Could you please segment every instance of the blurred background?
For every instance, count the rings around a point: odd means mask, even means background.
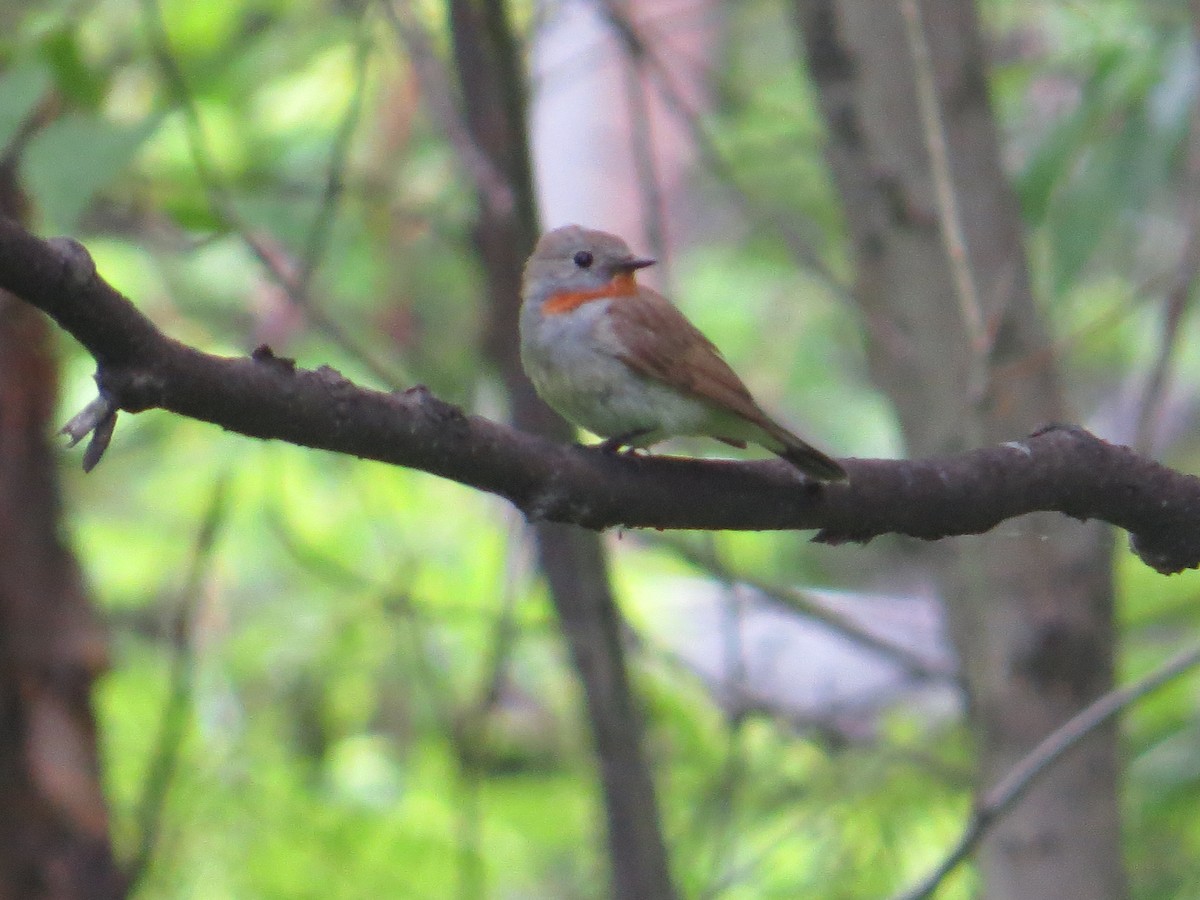
[[[0,897],[294,898],[887,897],[920,879],[956,841],[977,795],[1068,714],[1162,660],[1198,630],[1197,576],[1160,577],[1127,553],[1124,536],[1051,517],[1005,524],[988,538],[821,547],[796,534],[533,531],[506,503],[431,476],[235,435],[157,411],[122,418],[104,463],[90,475],[50,434],[94,396],[94,360],[17,301],[0,297],[0,793]],[[1022,437],[1044,421],[1075,421],[1187,471],[1197,466],[1200,363],[1189,302],[1200,257],[1200,10],[1179,0],[924,0],[417,2],[34,0],[0,7],[0,203],[37,233],[82,240],[104,276],[170,336],[216,354],[243,355],[259,345],[385,391],[419,384],[475,413],[568,436],[532,399],[516,365],[516,278],[537,232],[570,221],[614,231],[662,263],[647,273],[720,347],[766,408],[834,456],[921,456]],[[938,897],[1200,897],[1200,698],[1194,677],[1147,699],[1067,762]],[[593,634],[570,609],[596,615],[613,697],[580,665]],[[655,451],[721,455],[721,444],[679,442]]]

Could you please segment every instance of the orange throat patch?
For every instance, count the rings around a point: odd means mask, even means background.
[[[619,272],[605,285],[596,289],[581,291],[566,291],[553,294],[543,303],[542,314],[546,316],[562,315],[570,312],[591,301],[608,298],[634,296],[639,288],[632,272]]]

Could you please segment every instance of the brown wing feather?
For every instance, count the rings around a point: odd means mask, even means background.
[[[616,335],[628,350],[618,357],[634,371],[725,409],[763,430],[781,445],[773,450],[811,477],[822,480],[839,480],[847,477],[841,465],[775,422],[758,406],[741,380],[725,361],[715,346],[663,296],[642,286],[636,298],[615,299],[609,307],[610,321]],[[745,441],[732,436],[717,438],[734,446],[745,447]]]
[[[650,289],[641,286],[638,301],[616,301],[610,306],[609,315],[616,335],[629,351],[620,357],[635,372],[662,382],[681,391],[724,408],[757,425],[770,429],[775,425],[758,406],[742,381],[723,358],[717,348],[666,298]]]

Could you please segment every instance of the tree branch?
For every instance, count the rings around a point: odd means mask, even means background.
[[[973,853],[993,824],[1021,800],[1036,779],[1087,736],[1143,697],[1200,665],[1200,646],[1192,646],[1181,651],[1149,674],[1125,687],[1105,694],[1094,701],[1046,737],[996,784],[980,797],[970,821],[958,843],[940,864],[919,884],[897,896],[896,900],[925,900],[933,895],[947,876]]]
[[[422,470],[509,499],[530,519],[574,523],[588,528],[631,527],[752,530],[819,529],[815,541],[835,544],[894,533],[925,539],[986,532],[1005,519],[1037,511],[1056,511],[1078,519],[1101,519],[1130,531],[1133,551],[1158,572],[1173,573],[1200,565],[1200,479],[1177,472],[1077,428],[1054,425],[1022,440],[953,456],[912,461],[859,459],[844,461],[851,478],[847,484],[819,485],[802,480],[780,461],[738,462],[606,454],[596,449],[556,443],[463,412],[418,386],[399,394],[360,389],[328,367],[307,371],[261,347],[251,357],[229,358],[205,354],[165,336],[124,297],[98,276],[87,250],[72,240],[39,240],[11,221],[0,219],[0,286],[45,311],[96,358],[98,388],[110,407],[131,412],[160,408],[257,438],[274,439]]]

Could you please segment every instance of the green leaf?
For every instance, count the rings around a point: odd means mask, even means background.
[[[0,153],[6,150],[22,125],[28,118],[47,91],[51,84],[50,71],[43,63],[38,62],[19,65],[0,76]]]
[[[131,163],[138,148],[154,129],[156,122],[150,118],[134,125],[119,124],[89,113],[81,113],[66,116],[50,124],[31,141],[26,153],[24,169],[27,187],[47,222],[64,231],[75,231],[81,217],[98,193],[113,182]]]
[[[42,42],[42,51],[47,61],[53,69],[57,87],[74,103],[89,109],[98,109],[109,89],[108,80],[103,73],[94,71],[88,66],[80,49],[77,31],[64,25],[46,36]]]

